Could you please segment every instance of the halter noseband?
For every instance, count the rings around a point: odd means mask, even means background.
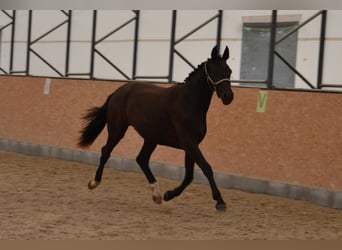
[[[207,69],[207,61],[205,64],[205,73],[207,80],[208,83],[210,87],[213,91],[215,91],[217,86],[221,83],[225,81],[230,81],[230,79],[228,78],[224,78],[219,80],[215,82],[210,76]]]

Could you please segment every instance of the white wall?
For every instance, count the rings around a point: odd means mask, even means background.
[[[168,76],[172,10],[142,10],[140,14],[140,25],[137,76]],[[88,73],[90,66],[90,52],[92,29],[92,11],[73,11],[70,59],[70,73]],[[221,51],[225,45],[229,45],[231,57],[228,62],[233,70],[232,79],[240,79],[242,28],[242,16],[271,16],[271,10],[225,10],[223,16],[222,44]],[[342,78],[339,71],[342,57],[342,29],[339,27],[342,21],[342,10],[328,10],[327,33],[323,82],[331,84],[342,84]],[[318,50],[320,25],[320,16],[302,28],[298,34],[297,62],[296,67],[306,78],[315,83],[317,76]],[[95,47],[102,52],[131,78],[132,72],[133,43],[134,35],[134,21],[133,22]],[[189,59],[195,66],[208,58],[211,50],[216,41],[216,35],[217,21],[215,20],[177,45],[176,49]],[[64,73],[65,67],[65,45],[67,25],[65,25],[32,46],[35,50],[55,66],[60,72]],[[17,11],[16,35],[14,70],[24,70],[26,65],[27,11]],[[199,10],[193,11],[183,10],[178,12],[176,35],[176,40],[180,37],[218,13],[209,9],[208,11]],[[132,11],[103,10],[98,11],[97,40],[106,34],[134,16]],[[34,11],[32,39],[35,39],[52,27],[66,19],[65,15],[58,11]],[[100,57],[96,56],[95,76],[100,78],[123,79],[125,78],[105,63]],[[55,76],[57,75],[46,66],[31,53],[30,73],[34,75]],[[9,53],[10,27],[2,31],[1,63],[2,68],[8,69]],[[177,81],[182,81],[192,69],[175,55],[173,79]],[[314,10],[283,10],[278,12],[279,15],[301,14],[301,22],[318,12]],[[295,86],[301,88],[307,88],[306,84],[297,76]],[[8,23],[8,18],[2,14],[0,18],[0,24]]]

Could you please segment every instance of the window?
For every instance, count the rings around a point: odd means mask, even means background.
[[[270,31],[271,23],[269,22],[249,22],[243,24],[242,56],[241,62],[240,79],[247,80],[267,80],[269,52]],[[294,88],[295,73],[276,56],[275,55],[273,80],[274,86],[280,88]],[[276,49],[291,65],[295,67],[297,50],[297,32],[296,32],[275,46]],[[276,32],[276,41],[285,35],[296,26],[299,22],[278,22]],[[240,84],[246,86],[260,86],[255,84]]]

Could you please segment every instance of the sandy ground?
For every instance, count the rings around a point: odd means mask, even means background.
[[[342,240],[342,211],[318,206],[301,201],[297,201],[258,194],[251,194],[238,191],[221,189],[222,194],[230,208],[225,212],[216,212],[209,186],[191,184],[180,197],[158,206],[152,202],[150,190],[144,176],[140,174],[120,172],[106,167],[101,185],[95,190],[88,190],[87,186],[88,180],[94,176],[95,168],[85,164],[28,156],[0,151],[0,239],[338,239]],[[159,178],[159,182],[163,192],[176,186],[180,182]]]

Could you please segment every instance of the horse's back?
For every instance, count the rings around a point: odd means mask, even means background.
[[[128,86],[129,92],[127,96],[126,103],[126,109],[128,117],[132,121],[132,125],[134,125],[134,121],[139,120],[149,120],[152,122],[157,119],[167,119],[170,111],[170,106],[173,93],[172,94],[172,89],[158,86],[151,84],[141,84],[137,83],[130,86]]]

